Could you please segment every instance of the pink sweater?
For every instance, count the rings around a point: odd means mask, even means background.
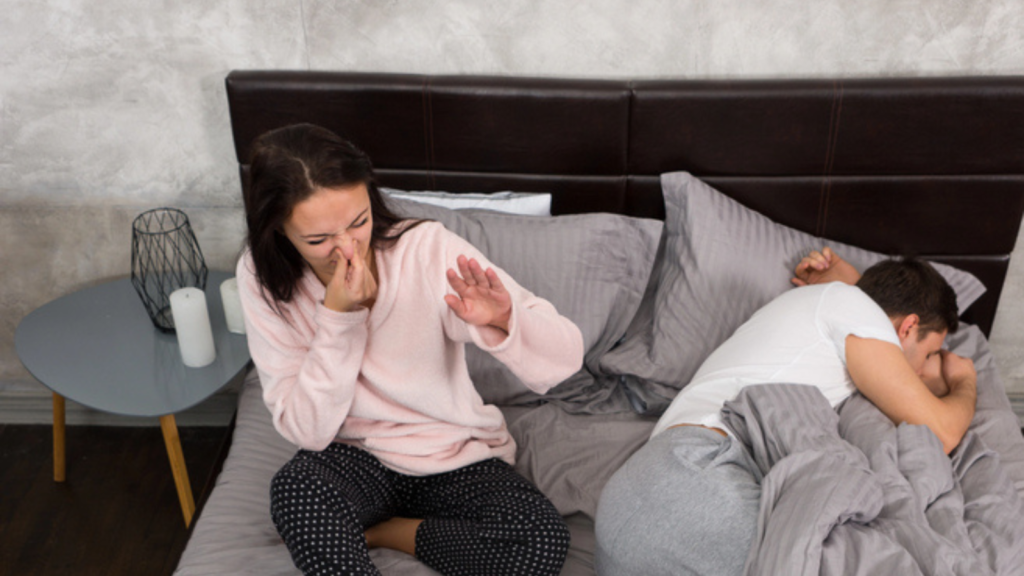
[[[387,466],[403,474],[424,475],[449,471],[495,456],[512,464],[516,446],[497,407],[485,404],[470,379],[465,359],[465,342],[472,342],[504,363],[531,389],[542,394],[578,370],[583,362],[583,341],[579,329],[547,302],[519,286],[505,272],[495,268],[512,297],[513,305],[508,336],[496,328],[468,326],[451,311],[442,297],[452,291],[445,274],[461,253],[476,259],[485,267],[492,266],[472,245],[432,221],[409,230],[392,248],[375,253],[380,286],[374,307],[341,314],[323,306],[325,287],[309,268],[300,281],[292,301],[281,305],[282,317],[263,299],[249,252],[242,256],[236,271],[245,317],[249,346],[276,429],[288,440],[305,449],[321,451],[336,440],[368,450]]]

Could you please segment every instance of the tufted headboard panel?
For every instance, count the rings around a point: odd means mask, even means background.
[[[414,190],[481,191],[515,190],[552,192],[555,214],[604,211],[656,218],[664,218],[658,175],[666,171],[687,170],[748,206],[780,222],[808,232],[891,254],[913,254],[940,260],[973,272],[989,289],[964,317],[989,332],[1024,211],[1024,77],[821,80],[602,80],[295,71],[233,71],[226,80],[234,142],[244,186],[251,140],[266,130],[297,122],[318,123],[353,141],[371,155],[382,184]]]

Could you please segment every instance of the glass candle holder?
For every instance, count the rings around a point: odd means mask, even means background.
[[[201,250],[185,213],[175,208],[157,208],[142,213],[132,222],[131,281],[155,327],[166,333],[175,333],[175,327],[170,305],[170,294],[179,288],[194,287],[205,290],[208,272]]]

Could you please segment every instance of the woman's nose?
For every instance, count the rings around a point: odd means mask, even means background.
[[[354,239],[347,233],[341,233],[333,237],[333,250],[335,249],[347,258],[351,258],[352,256],[351,252],[354,247]]]

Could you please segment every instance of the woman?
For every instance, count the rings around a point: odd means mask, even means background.
[[[579,369],[583,357],[582,336],[575,325],[488,263],[475,248],[436,222],[400,220],[382,201],[368,156],[325,128],[297,124],[266,133],[253,146],[250,187],[245,197],[248,249],[236,267],[250,348],[277,431],[302,449],[276,474],[271,487],[271,515],[297,566],[307,574],[378,574],[367,551],[378,546],[405,551],[444,575],[557,574],[567,554],[569,532],[551,502],[511,468],[516,447],[496,406],[485,405],[471,382],[465,360],[465,342],[472,342],[502,361],[529,387],[541,394]]]

